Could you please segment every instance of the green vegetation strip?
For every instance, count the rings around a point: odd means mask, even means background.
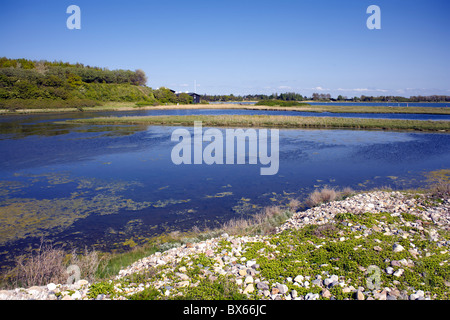
[[[284,110],[306,112],[311,112],[350,113],[366,113],[373,114],[377,113],[398,114],[441,114],[446,115],[450,114],[450,108],[446,107],[404,107],[382,106],[366,106],[362,105],[354,106],[322,105],[315,105],[315,106],[304,104],[294,105],[290,106],[283,104],[271,104],[271,108],[266,108],[269,110]],[[258,104],[254,105],[260,107],[254,109],[260,109],[263,105]],[[254,107],[249,107],[246,109],[252,109]]]
[[[195,121],[202,121],[203,126],[236,127],[251,127],[288,128],[333,128],[356,129],[404,130],[437,131],[450,131],[450,121],[429,121],[415,120],[381,119],[344,118],[334,117],[304,117],[282,116],[252,115],[228,115],[208,116],[191,115],[193,116],[155,116],[133,117],[103,117],[84,119],[68,120],[64,123],[75,123],[100,125],[109,124],[115,124],[122,125],[126,124],[135,125],[165,125],[174,126],[179,125],[192,126]]]

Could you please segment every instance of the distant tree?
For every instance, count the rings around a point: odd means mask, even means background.
[[[183,104],[192,104],[193,102],[193,97],[186,93],[182,93],[178,95],[178,103]]]
[[[148,80],[146,75],[144,71],[140,69],[139,69],[135,71],[135,74],[133,78],[132,84],[143,86],[145,86]]]
[[[154,97],[162,103],[178,103],[178,97],[170,90],[164,87],[162,87],[154,91]]]

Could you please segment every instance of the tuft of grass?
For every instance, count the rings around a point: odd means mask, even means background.
[[[291,217],[295,211],[289,210],[290,209],[284,210],[277,206],[270,206],[265,208],[259,213],[248,219],[234,219],[224,223],[220,229],[225,232],[231,235],[266,235],[273,234],[277,227],[279,226]]]
[[[346,187],[340,191],[337,191],[333,188],[325,187],[320,190],[316,190],[308,196],[304,203],[308,206],[313,207],[319,205],[323,203],[331,202],[337,200],[343,199],[355,193],[350,187]]]
[[[79,269],[81,279],[92,281],[96,280],[96,273],[102,259],[97,251],[90,251],[86,248],[83,254],[77,254],[75,250],[69,253],[62,249],[54,247],[52,243],[45,243],[42,238],[39,248],[35,250],[29,255],[22,255],[17,257],[15,263],[15,267],[10,270],[3,275],[2,286],[7,287],[22,287],[41,286],[50,283],[66,283],[72,274],[68,270],[69,265],[76,265]]]
[[[430,194],[431,192],[432,197],[441,199],[445,200],[450,198],[450,169],[441,169],[443,170],[438,170],[427,173],[428,181],[430,182],[429,189]]]
[[[29,256],[19,256],[16,260],[16,267],[12,270],[10,274],[13,275],[10,279],[17,288],[17,286],[28,287],[38,285],[44,285],[51,282],[58,283],[66,283],[68,275],[65,273],[66,269],[64,261],[66,254],[63,250],[54,247],[50,244],[45,244],[42,240],[39,248]]]
[[[306,200],[306,204],[311,207],[316,206],[320,204],[334,201],[337,197],[337,194],[335,190],[325,187],[320,191],[316,189],[314,192],[310,194]]]

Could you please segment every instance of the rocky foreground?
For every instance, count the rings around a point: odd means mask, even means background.
[[[0,291],[0,299],[74,300],[79,299],[113,300],[136,299],[171,299],[176,298],[199,299],[257,299],[290,300],[340,299],[377,300],[446,300],[450,298],[450,199],[438,199],[425,195],[381,191],[352,196],[344,200],[327,203],[295,214],[270,236],[231,236],[225,233],[220,237],[196,243],[190,243],[141,259],[120,272],[115,279],[91,284],[87,281],[80,280],[74,284],[49,284],[45,286]]]

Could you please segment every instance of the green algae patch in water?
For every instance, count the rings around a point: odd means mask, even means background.
[[[129,191],[135,187],[143,187],[142,183],[136,182],[118,181],[108,182],[94,178],[72,178],[67,174],[56,173],[34,174],[15,174],[16,177],[26,179],[26,182],[12,181],[1,181],[0,221],[0,245],[31,237],[46,237],[66,230],[78,220],[94,215],[100,216],[117,214],[123,211],[137,211],[149,208],[162,208],[172,205],[189,202],[191,199],[172,199],[152,201],[138,201],[125,197],[122,193]],[[28,191],[26,189],[38,186],[47,188],[50,186],[68,184],[65,190],[66,196],[55,198],[19,198],[16,194]]]

